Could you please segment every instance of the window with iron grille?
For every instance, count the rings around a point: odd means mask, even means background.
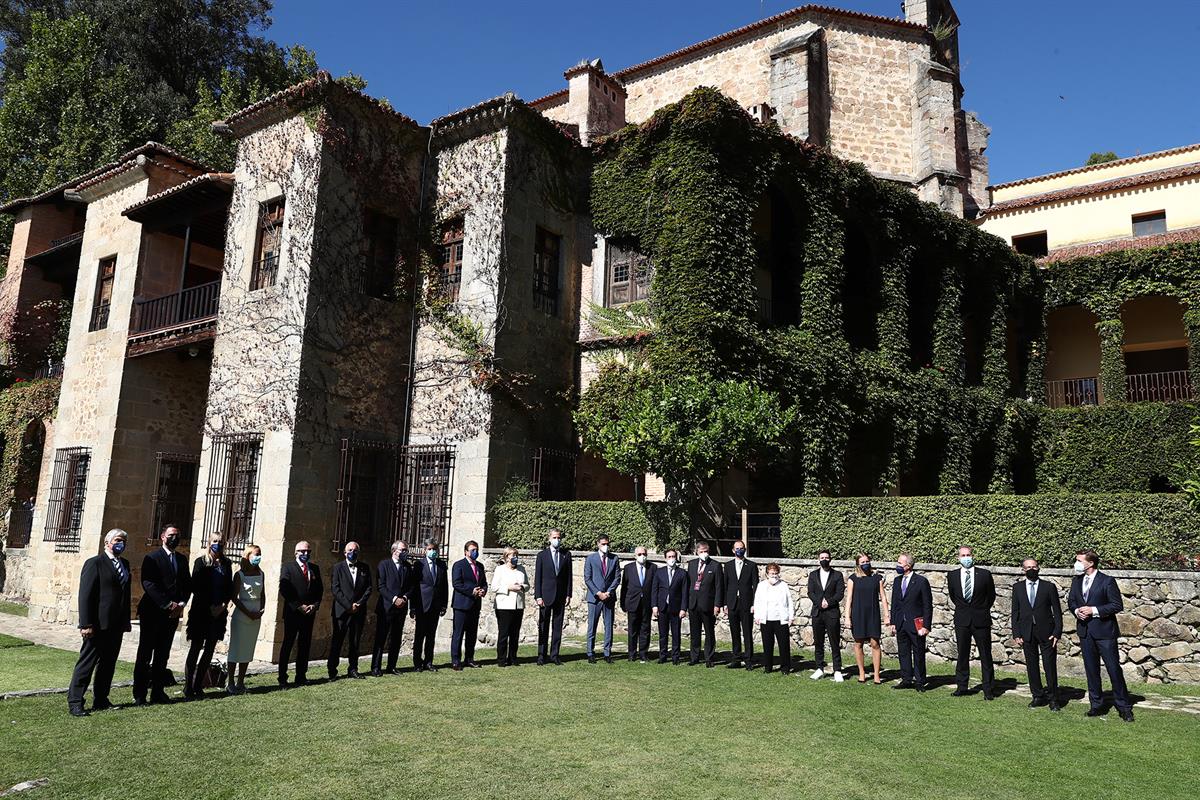
[[[431,538],[444,551],[448,544],[451,515],[452,483],[456,450],[440,445],[408,445],[400,448],[400,479],[395,504],[396,532],[392,538],[401,538],[420,546]]]
[[[551,316],[557,316],[559,299],[559,281],[561,246],[561,237],[538,227],[536,231],[533,295],[535,307]]]
[[[607,275],[606,305],[612,307],[648,299],[653,270],[648,258],[638,253],[610,245],[606,247]]]
[[[446,223],[443,227],[442,241],[437,276],[436,292],[450,302],[458,302],[462,277],[462,266],[464,251],[464,236],[463,219],[457,218]]]
[[[362,291],[369,296],[386,300],[392,300],[396,298],[399,222],[397,218],[372,209],[366,209],[364,213],[364,227],[367,249],[362,285]]]
[[[262,442],[261,433],[219,435],[213,438],[210,459],[204,523],[204,535],[206,539],[216,533],[222,534],[227,551],[238,552],[253,542],[253,525],[257,499]]]
[[[285,205],[284,198],[280,197],[260,204],[254,262],[250,282],[251,291],[273,286],[276,282],[281,251]]]
[[[152,519],[146,542],[157,545],[164,526],[170,523],[178,527],[183,542],[190,542],[198,476],[199,456],[190,454],[158,452],[156,456],[156,467],[155,492],[152,503]]]
[[[346,542],[387,544],[393,539],[395,532],[395,496],[398,483],[399,447],[395,442],[358,437],[342,438],[339,480],[336,499],[336,519],[332,545],[332,552],[340,553]]]
[[[532,453],[531,476],[531,488],[534,498],[541,500],[562,501],[575,499],[576,454],[569,451],[546,448],[538,448]]]
[[[87,447],[60,448],[56,452],[47,512],[44,541],[55,543],[55,552],[79,552],[81,524],[85,501],[91,450]]]
[[[116,256],[100,260],[98,270],[96,288],[93,306],[89,324],[89,331],[101,330],[107,327],[115,276]]]

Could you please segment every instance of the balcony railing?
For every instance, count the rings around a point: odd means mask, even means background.
[[[33,379],[42,379],[62,376],[64,369],[64,363],[61,359],[56,361],[48,361],[35,368],[33,375]]]
[[[1098,404],[1097,377],[1084,377],[1061,380],[1046,381],[1047,404],[1052,408],[1075,406],[1094,405]]]
[[[1127,375],[1127,400],[1131,402],[1142,402],[1147,401],[1170,402],[1192,400],[1194,395],[1189,370],[1176,370],[1174,371],[1134,374]]]
[[[82,238],[85,231],[80,230],[72,233],[66,236],[51,240],[49,244],[50,249],[55,247],[83,239]]]
[[[131,332],[137,334],[173,327],[184,324],[208,319],[216,316],[219,302],[220,282],[216,281],[186,289],[170,295],[149,300],[140,300],[135,303],[135,317]]]

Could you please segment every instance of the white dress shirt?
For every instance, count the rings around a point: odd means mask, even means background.
[[[754,616],[756,623],[761,624],[767,621],[779,621],[789,625],[793,618],[793,609],[791,593],[789,585],[781,580],[773,585],[767,580],[763,580],[757,586],[754,597]]]
[[[825,589],[828,581],[831,574],[831,570],[827,570],[823,568],[819,569],[819,578],[822,589]]]

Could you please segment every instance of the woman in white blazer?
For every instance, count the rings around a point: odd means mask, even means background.
[[[502,562],[495,570],[491,582],[495,595],[495,609],[497,620],[497,663],[500,667],[517,665],[517,653],[524,610],[525,596],[530,584],[525,568],[521,565],[517,549],[510,547],[505,549]]]
[[[765,657],[765,674],[771,674],[773,666],[774,643],[778,642],[780,654],[780,672],[786,676],[790,671],[790,627],[794,614],[790,587],[780,579],[780,566],[771,562],[766,568],[766,579],[759,584],[755,591],[753,606],[754,617],[760,629]]]

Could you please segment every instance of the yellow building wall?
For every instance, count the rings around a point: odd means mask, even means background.
[[[993,188],[992,202],[997,203],[1041,193],[1091,184],[1177,166],[1194,163],[1200,159],[1200,143],[1138,160],[1125,159],[1075,173],[1054,175],[1006,184],[1001,184]]]
[[[1047,316],[1047,339],[1049,346],[1046,359],[1045,380],[1051,381],[1098,376],[1100,363],[1100,342],[1096,326],[1096,317],[1081,306],[1070,306],[1053,310]]]

